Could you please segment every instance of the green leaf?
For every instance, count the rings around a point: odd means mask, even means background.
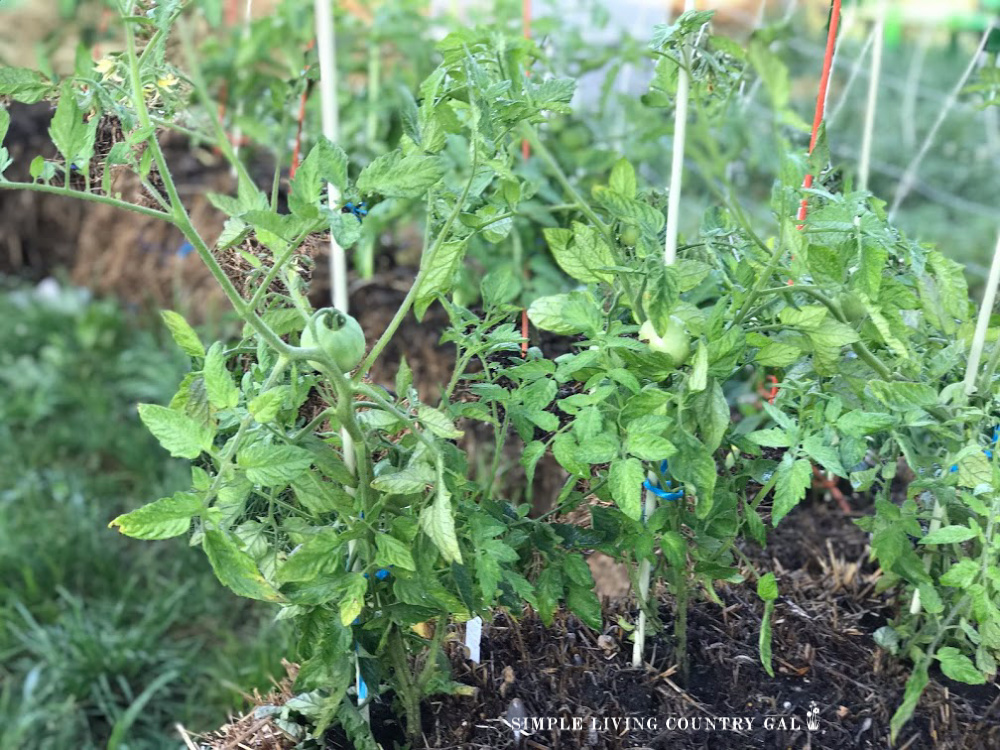
[[[404,156],[401,150],[396,150],[378,157],[362,170],[356,182],[357,190],[363,195],[379,195],[398,198],[418,198],[441,180],[443,173],[441,160],[437,157],[416,153]]]
[[[373,488],[382,492],[405,495],[425,492],[428,486],[432,485],[435,480],[433,470],[425,464],[415,464],[394,473],[378,475],[370,484]]]
[[[822,375],[833,375],[837,373],[842,357],[842,348],[859,340],[857,332],[849,326],[829,318],[816,328],[806,333],[814,347],[813,354],[813,361],[817,371]]]
[[[288,386],[277,386],[261,393],[248,403],[248,409],[256,421],[261,424],[266,424],[275,420],[285,401],[290,390]]]
[[[759,637],[759,651],[761,663],[768,675],[773,678],[774,674],[772,662],[772,628],[771,621],[774,610],[774,600],[765,600],[765,605],[761,625],[761,631]]]
[[[951,679],[972,685],[985,684],[986,678],[975,666],[973,662],[956,648],[951,646],[940,648],[935,655],[940,662],[942,672]]]
[[[578,616],[584,624],[597,631],[602,631],[603,623],[600,602],[594,590],[574,583],[570,582],[566,592],[566,604],[569,610]]]
[[[594,302],[582,292],[572,292],[567,294],[561,294],[539,297],[532,302],[528,310],[528,317],[534,325],[541,329],[563,335],[583,333],[592,336],[602,325],[601,315]]]
[[[343,591],[339,606],[340,622],[343,627],[350,627],[363,610],[365,597],[368,587],[368,581],[361,572],[349,572],[346,576],[342,585]]]
[[[610,188],[620,195],[626,198],[633,199],[636,197],[637,189],[636,174],[634,169],[627,159],[623,157],[616,162],[612,169],[609,181]]]
[[[763,601],[768,602],[776,600],[779,594],[778,586],[774,574],[769,572],[760,578],[757,585],[757,594]]]
[[[206,353],[204,347],[195,331],[180,314],[169,310],[163,310],[161,315],[174,340],[181,349],[190,357],[204,357]]]
[[[712,452],[716,451],[721,445],[731,421],[730,409],[724,393],[720,384],[717,379],[711,379],[707,388],[693,400],[693,405],[698,415],[697,423],[699,436],[707,449]]]
[[[292,552],[277,569],[277,580],[282,583],[310,581],[332,573],[343,568],[342,542],[338,531],[330,529],[321,532],[311,537]]]
[[[781,342],[771,341],[762,347],[754,357],[754,361],[763,366],[768,367],[784,368],[789,366],[798,360],[802,355],[801,349],[793,345]]]
[[[868,239],[862,241],[859,257],[860,263],[854,277],[857,281],[859,290],[873,300],[878,299],[881,290],[882,278],[884,270],[887,266],[888,251],[882,243]]]
[[[827,470],[839,477],[846,477],[847,473],[841,463],[837,450],[832,446],[819,434],[813,434],[806,437],[802,444],[802,448],[813,460],[821,465]]]
[[[432,407],[424,405],[420,405],[417,410],[417,418],[424,427],[437,436],[446,439],[456,439],[460,438],[464,435],[463,431],[456,428],[450,418],[440,411]]]
[[[204,531],[203,546],[215,573],[220,582],[240,596],[263,601],[276,602],[281,600],[281,596],[261,574],[254,560],[236,544],[233,537],[229,533],[213,530]]]
[[[928,662],[927,658],[921,658],[914,668],[906,683],[903,700],[891,719],[891,743],[895,743],[900,730],[911,718],[921,696],[929,681],[928,670]]]
[[[450,494],[444,486],[439,486],[434,502],[423,509],[420,516],[420,524],[421,528],[433,542],[446,561],[462,563],[462,557],[456,534]]]
[[[762,430],[755,431],[746,435],[747,440],[755,444],[763,447],[780,448],[786,448],[791,446],[791,442],[789,437],[783,430],[776,428],[769,428]]]
[[[936,405],[938,401],[938,395],[936,390],[930,386],[922,383],[904,382],[888,382],[877,380],[868,381],[867,386],[873,396],[892,409],[905,410]]]
[[[674,455],[677,451],[676,447],[666,438],[650,433],[642,433],[634,434],[630,432],[626,442],[626,451],[637,458],[647,461],[661,461]]]
[[[983,452],[978,451],[962,458],[958,463],[958,486],[968,488],[974,488],[982,484],[990,484],[992,479],[992,469],[990,461]]]
[[[942,585],[961,588],[964,588],[972,584],[979,572],[979,566],[977,562],[971,559],[965,558],[950,567],[946,573],[940,577],[940,582]]]
[[[210,404],[217,410],[232,409],[238,404],[240,392],[233,380],[232,374],[227,370],[223,344],[215,341],[206,355],[203,374],[206,390]]]
[[[699,393],[705,390],[707,386],[708,366],[708,349],[703,343],[699,343],[696,349],[692,365],[692,369],[687,383],[688,389],[691,393]]]
[[[163,406],[147,404],[139,404],[138,411],[141,419],[163,448],[167,450],[172,457],[192,459],[196,458],[204,451],[210,450],[214,436],[214,430],[194,420],[182,413]]]
[[[772,514],[772,525],[776,526],[805,496],[808,489],[811,485],[812,471],[809,461],[804,459],[793,460],[791,453],[786,453],[778,467],[776,474],[776,481]]]
[[[837,429],[842,433],[849,436],[860,438],[888,430],[896,425],[898,418],[889,413],[859,411],[855,410],[840,415],[836,422]]]
[[[0,144],[2,144],[7,134],[10,122],[10,116],[6,109],[0,108]]]
[[[642,485],[645,478],[642,463],[633,457],[626,459],[618,459],[612,462],[609,471],[609,484],[612,497],[621,511],[634,520],[641,520],[643,511],[642,500]]]
[[[435,252],[426,254],[421,263],[428,265],[416,294],[414,307],[417,318],[421,320],[426,310],[439,295],[447,294],[452,287],[461,262],[464,257],[467,245],[465,240],[442,243]]]
[[[977,537],[978,535],[976,531],[966,526],[951,525],[940,528],[929,533],[918,541],[921,544],[945,544],[960,543]]]
[[[76,95],[68,80],[62,87],[58,104],[49,128],[49,134],[53,143],[65,160],[67,170],[74,162],[82,168],[84,164],[92,157],[96,123],[92,127],[83,121],[83,114],[76,103]]]
[[[187,533],[192,518],[202,512],[203,508],[200,498],[193,493],[179,492],[169,497],[165,497],[116,518],[109,524],[110,528],[118,528],[122,534],[136,539],[157,540],[175,537]]]
[[[410,571],[416,571],[416,566],[408,546],[396,538],[384,533],[380,533],[375,536],[378,553],[375,560],[376,565],[385,568],[393,566]]]
[[[0,95],[7,95],[16,101],[26,104],[34,104],[42,100],[52,88],[52,84],[36,71],[26,68],[3,65],[0,69]]]
[[[557,263],[569,276],[583,283],[610,282],[613,278],[613,272],[600,270],[615,265],[615,259],[611,249],[595,229],[579,222],[573,222],[572,241],[569,230],[561,229],[544,229],[543,233]]]
[[[258,442],[240,450],[237,456],[237,465],[245,470],[247,478],[255,484],[272,487],[287,485],[309,469],[313,461],[312,454],[307,450],[295,446],[267,444]]]

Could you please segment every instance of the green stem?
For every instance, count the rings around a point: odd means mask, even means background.
[[[25,190],[73,198],[91,202],[103,204],[129,211],[149,217],[167,221],[172,223],[172,215],[160,210],[149,208],[113,198],[108,196],[94,194],[43,183],[10,182],[0,179],[0,189],[11,190]]]
[[[613,244],[613,239],[609,227],[593,210],[571,183],[552,153],[544,144],[539,137],[536,129],[526,122],[521,129],[523,136],[529,143],[533,152],[537,154],[549,168],[553,175],[578,208],[588,219],[592,224],[600,230],[609,244]]]
[[[398,627],[394,627],[389,637],[388,647],[396,678],[396,689],[400,697],[405,715],[407,736],[412,740],[419,738],[421,731],[421,724],[419,706],[420,699],[418,686],[414,682],[410,668],[404,640],[404,636]]]
[[[473,144],[473,156],[470,175],[461,195],[431,246],[424,254],[421,266],[406,296],[386,329],[371,350],[354,375],[354,380],[359,380],[367,374],[373,364],[395,334],[416,300],[416,296],[429,272],[436,269],[435,264],[437,253],[447,237],[464,206],[475,177],[478,164],[478,151]]]

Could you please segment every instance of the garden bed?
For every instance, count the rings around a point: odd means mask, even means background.
[[[615,622],[632,620],[635,612],[625,601],[605,599],[603,635],[562,613],[547,629],[531,611],[519,619],[500,613],[483,635],[481,664],[474,666],[466,659],[458,631],[448,645],[455,680],[477,689],[475,697],[443,697],[423,702],[424,748],[473,750],[516,747],[512,730],[504,721],[513,699],[521,699],[530,717],[554,717],[570,728],[574,717],[581,719],[583,728],[535,732],[521,743],[525,748],[804,748],[889,748],[889,720],[901,700],[908,671],[877,647],[871,634],[894,614],[889,596],[874,592],[880,573],[868,560],[867,535],[835,506],[816,499],[793,512],[774,532],[767,550],[748,545],[745,553],[761,571],[774,571],[784,592],[776,606],[773,649],[776,678],[770,678],[761,667],[757,651],[763,604],[744,587],[719,586],[725,609],[703,601],[693,606],[688,619],[692,677],[686,687],[679,684],[670,643],[671,603],[662,597],[660,612],[667,629],[649,641],[644,670],[631,669],[629,635]],[[995,686],[970,687],[936,675],[899,741],[898,748],[978,749],[1000,746],[1000,697]],[[281,735],[271,724],[255,719],[253,710],[203,742],[214,750],[234,747],[275,750],[294,747],[268,738]],[[377,739],[401,741],[402,733],[386,706],[373,706],[372,713]],[[805,718],[813,703],[819,710],[820,729],[809,732]],[[324,747],[345,750],[351,746],[331,731]],[[701,721],[701,730],[671,728],[670,720]],[[723,730],[722,718],[743,719],[744,731]],[[288,687],[259,701],[264,705],[292,697]],[[631,731],[615,731],[610,722],[631,717]],[[709,719],[716,719],[716,731],[707,729]]]

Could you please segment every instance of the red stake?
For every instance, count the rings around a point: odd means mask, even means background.
[[[811,157],[817,143],[820,126],[823,122],[828,88],[836,45],[841,6],[841,0],[832,0],[828,35],[823,67],[812,128],[809,153]],[[797,216],[797,221],[804,222],[807,216],[808,208],[808,198],[804,196],[801,200]],[[813,175],[806,174],[802,185],[803,189],[811,189],[813,182]],[[805,224],[799,224],[797,228],[802,230]]]
[[[297,129],[289,173],[289,179],[294,178],[300,159],[302,135],[307,101],[311,86],[307,80],[306,86],[300,98],[300,102],[299,111],[297,119]],[[307,53],[314,48],[316,42],[313,38],[305,49]],[[303,75],[307,75],[311,67],[309,64],[303,71]]]

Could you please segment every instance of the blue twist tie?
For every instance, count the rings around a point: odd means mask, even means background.
[[[992,443],[996,445],[1000,436],[1000,425],[994,428]],[[983,452],[987,458],[992,459],[993,457],[993,451],[988,448],[983,450]],[[950,467],[950,473],[955,473],[959,470],[957,464]]]
[[[176,250],[176,255],[181,258],[184,258],[191,254],[194,250],[193,245],[189,242],[185,242]]]
[[[681,489],[674,491],[669,491],[662,489],[659,485],[655,485],[647,478],[643,483],[643,487],[662,499],[669,501],[676,501],[684,498],[684,491]],[[664,475],[668,472],[668,462],[665,458],[661,463],[660,469],[660,473]],[[666,484],[669,489],[672,485],[672,481],[666,479]]]

